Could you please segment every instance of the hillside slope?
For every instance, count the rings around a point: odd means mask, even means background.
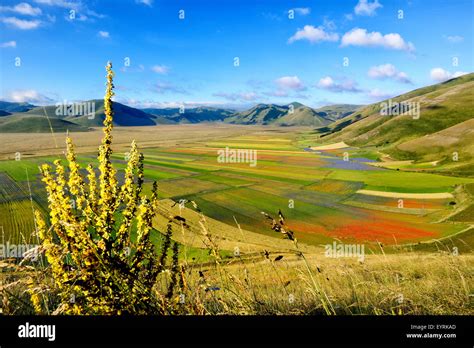
[[[456,163],[449,163],[449,167],[470,167],[474,157],[473,146],[474,140],[473,133],[465,130],[472,127],[474,104],[474,72],[442,83],[418,89],[392,99],[391,103],[409,102],[415,108],[419,106],[419,117],[407,114],[395,113],[390,116],[381,115],[381,109],[384,102],[373,104],[358,110],[349,116],[317,130],[325,143],[333,143],[343,141],[350,145],[360,147],[375,147],[396,159],[411,160],[418,162],[436,161],[440,163],[447,163],[455,149],[459,153],[463,153],[462,159]]]
[[[54,132],[64,132],[68,130],[77,132],[89,130],[88,128],[62,119],[54,118],[49,119],[44,116],[37,116],[31,115],[27,116],[15,114],[13,116],[0,117],[0,133],[44,133],[53,131]]]
[[[21,103],[15,102],[0,101],[0,110],[5,112],[12,113],[21,112],[25,112],[30,110],[34,108],[35,106],[31,104],[22,102]]]

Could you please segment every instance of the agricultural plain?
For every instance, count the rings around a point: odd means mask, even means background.
[[[379,154],[369,149],[362,153],[360,149],[339,144],[320,148],[308,146],[309,128],[283,128],[251,126],[191,125],[167,126],[119,128],[114,133],[114,161],[120,172],[124,170],[129,143],[135,138],[145,156],[145,191],[150,192],[152,181],[158,180],[159,196],[163,199],[156,225],[162,232],[169,218],[179,214],[186,216],[188,226],[194,226],[175,238],[190,248],[205,249],[198,222],[200,211],[205,216],[220,248],[231,255],[237,248],[244,254],[265,250],[291,250],[291,245],[272,229],[262,212],[274,215],[281,209],[288,227],[292,230],[301,246],[318,254],[323,246],[334,241],[363,244],[374,253],[380,252],[380,244],[384,245],[394,252],[405,246],[437,243],[455,236],[460,244],[465,233],[471,231],[472,216],[464,212],[472,208],[472,189],[474,179],[383,168],[377,166]],[[0,220],[4,240],[19,243],[21,238],[29,240],[34,229],[32,209],[47,209],[47,203],[38,170],[38,164],[52,162],[55,156],[64,156],[63,134],[37,134],[33,140],[29,134],[15,134],[16,142],[8,136],[2,136],[0,143],[3,159],[0,163],[0,177],[2,184],[0,207],[2,213]],[[96,164],[96,153],[90,151],[99,145],[100,130],[71,134],[78,147],[79,159],[84,168],[88,163]],[[218,161],[218,151],[227,149],[256,151],[256,165],[246,162]],[[175,221],[177,227],[182,223]]]

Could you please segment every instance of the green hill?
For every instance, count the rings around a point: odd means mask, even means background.
[[[31,104],[23,102],[21,103],[14,102],[0,101],[0,110],[4,111],[9,113],[24,112],[28,111],[34,108],[35,106]]]
[[[0,118],[0,133],[21,133],[19,132],[36,133],[51,132],[52,129],[55,132],[75,131],[75,132],[88,130],[88,128],[62,119],[54,118],[47,119],[45,116],[27,116],[16,114]]]
[[[295,105],[292,113],[288,111],[287,113],[279,118],[272,123],[276,125],[291,126],[322,126],[327,124],[331,122],[327,115],[328,114],[320,113],[309,107],[302,105],[296,106],[294,102],[290,105]]]
[[[462,172],[467,175],[474,175],[474,117],[468,120],[437,132],[407,141],[400,144],[396,147],[395,151],[391,151],[394,156],[399,155],[406,157],[411,156],[419,161],[430,162],[438,162],[437,164],[442,166],[441,171],[449,172],[453,170],[457,172]],[[457,161],[453,160],[453,155],[457,155]]]
[[[388,105],[388,100],[362,108],[350,115],[327,126],[317,129],[321,137],[326,143],[343,141],[350,145],[361,147],[375,147],[396,159],[405,160],[409,159],[418,162],[436,161],[442,163],[449,161],[450,153],[456,150],[464,153],[464,162],[450,163],[449,167],[471,167],[470,163],[474,157],[473,147],[468,145],[474,143],[474,137],[472,132],[465,132],[465,127],[472,127],[472,122],[474,106],[474,72],[442,83],[418,89],[392,99],[391,115],[381,115],[383,104]],[[409,112],[414,111],[419,105],[419,117],[405,113],[397,113],[394,104],[402,102],[411,104],[412,108]]]

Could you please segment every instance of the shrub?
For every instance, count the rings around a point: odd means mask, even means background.
[[[46,185],[49,207],[49,225],[37,210],[35,216],[41,248],[45,253],[54,282],[50,290],[58,294],[59,300],[53,313],[76,314],[164,314],[173,312],[173,297],[179,284],[177,280],[181,273],[178,263],[178,245],[171,241],[171,226],[166,234],[160,256],[149,237],[153,229],[152,222],[157,202],[157,185],[155,181],[150,199],[141,193],[144,180],[143,156],[133,140],[122,186],[118,184],[117,173],[111,161],[112,150],[113,108],[112,99],[114,92],[112,64],[107,63],[107,83],[104,105],[105,114],[102,143],[99,149],[99,177],[91,165],[87,166],[87,179],[82,175],[80,166],[77,161],[71,136],[67,136],[67,169],[58,159],[54,163],[54,173],[51,165],[41,165],[42,180]],[[47,303],[43,299],[44,285],[36,284],[30,288],[31,299],[36,311],[41,314],[47,312]],[[167,265],[168,253],[172,253],[171,261]]]

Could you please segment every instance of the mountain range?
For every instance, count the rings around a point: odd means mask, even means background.
[[[360,107],[360,105],[341,104],[328,106],[318,109],[314,109],[297,102],[281,106],[273,104],[259,104],[248,110],[236,113],[225,119],[224,122],[235,124],[253,124],[268,125],[291,126],[311,126],[318,127],[327,125],[339,119],[349,115]]]
[[[318,127],[330,124],[334,121],[351,114],[361,106],[345,104],[328,106],[317,110],[296,102],[287,105],[259,104],[249,110],[238,112],[232,109],[211,107],[179,108],[151,108],[137,109],[114,101],[114,122],[116,126],[146,126],[164,124],[173,124],[215,122],[252,125],[250,124],[289,126],[311,126]],[[85,108],[81,109],[72,108],[67,104],[58,109],[57,105],[43,106],[36,106],[25,103],[0,102],[0,132],[49,132],[52,128],[56,131],[62,131],[68,129],[72,131],[87,131],[89,127],[100,127],[104,119],[104,113],[103,100],[92,100],[83,102]]]

